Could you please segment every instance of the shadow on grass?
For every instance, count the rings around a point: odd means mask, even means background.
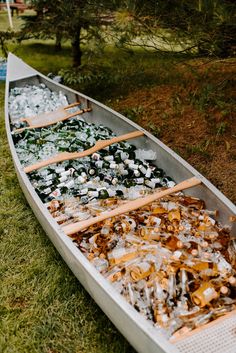
[[[142,88],[148,88],[154,86],[166,84],[178,84],[182,79],[182,74],[175,70],[175,66],[177,62],[177,58],[172,55],[159,55],[156,53],[148,53],[144,51],[137,50],[133,52],[122,51],[115,48],[107,48],[103,53],[91,55],[90,50],[85,50],[82,67],[78,70],[73,69],[61,70],[60,73],[64,78],[65,85],[71,86],[75,89],[104,102],[108,98],[123,97],[134,90]]]
[[[12,44],[9,49],[26,62],[42,73],[47,74],[51,72],[55,74],[59,73],[63,75],[65,84],[104,102],[108,97],[112,98],[126,95],[133,90],[141,88],[151,87],[155,85],[170,84],[180,83],[182,76],[175,68],[176,63],[187,58],[187,56],[178,54],[170,53],[161,54],[139,49],[131,50],[123,50],[108,45],[104,50],[95,50],[86,45],[82,47],[83,56],[81,68],[76,70],[72,68],[72,60],[70,43],[68,41],[63,43],[62,51],[55,51],[55,40],[38,40],[33,40],[24,41],[19,45]]]

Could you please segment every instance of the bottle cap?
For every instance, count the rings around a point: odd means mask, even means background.
[[[225,286],[221,286],[220,291],[221,293],[225,295],[228,294],[229,290],[229,288]]]
[[[193,256],[197,256],[198,254],[198,250],[197,249],[193,249],[191,252],[191,253]]]

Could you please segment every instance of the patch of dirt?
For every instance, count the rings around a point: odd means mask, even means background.
[[[25,298],[19,297],[12,299],[9,304],[11,308],[18,309],[23,309],[28,307],[28,302]]]
[[[235,185],[236,165],[236,113],[233,109],[233,101],[235,97],[232,80],[236,66],[219,62],[201,66],[193,74],[183,66],[176,68],[183,73],[183,80],[177,85],[164,84],[134,91],[125,98],[112,102],[113,108],[130,118],[149,131],[186,160],[207,178],[233,202],[236,203],[236,189]]]

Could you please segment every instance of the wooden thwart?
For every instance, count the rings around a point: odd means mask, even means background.
[[[46,166],[51,164],[73,159],[80,158],[90,155],[93,153],[110,145],[116,143],[141,136],[145,134],[141,131],[138,130],[133,132],[119,136],[113,138],[108,140],[101,140],[97,141],[95,145],[92,147],[84,151],[80,152],[63,152],[53,157],[24,168],[25,173],[28,173]]]
[[[55,123],[66,120],[77,115],[80,115],[86,112],[90,112],[92,108],[87,108],[79,110],[75,112],[71,113],[67,110],[76,106],[80,105],[80,102],[76,102],[67,106],[61,107],[58,109],[54,111],[49,112],[40,114],[32,117],[25,118],[21,118],[20,121],[25,122],[27,122],[29,126],[20,129],[14,130],[14,133],[19,133],[27,129],[39,128],[55,124]]]
[[[196,186],[201,184],[201,182],[197,177],[193,177],[178,184],[171,188],[161,191],[159,191],[145,197],[128,202],[117,208],[111,211],[102,213],[102,214],[96,217],[90,218],[92,219],[82,221],[67,225],[62,228],[66,235],[70,235],[83,230],[90,226],[115,216],[118,216],[127,212],[133,211],[150,203],[154,201],[170,194],[174,193]]]

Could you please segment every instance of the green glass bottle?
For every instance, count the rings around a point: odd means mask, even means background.
[[[109,197],[109,195],[107,189],[101,189],[100,191],[99,189],[99,193],[98,198],[101,199],[105,199]]]

